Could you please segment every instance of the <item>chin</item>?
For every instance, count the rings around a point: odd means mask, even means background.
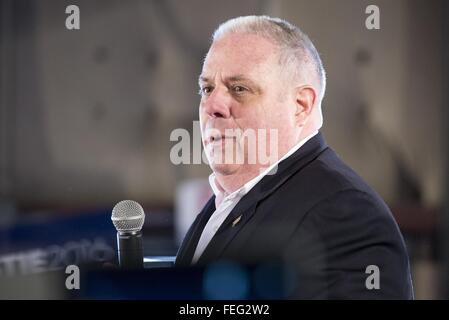
[[[236,152],[233,150],[233,146],[226,148],[221,147],[223,146],[216,146],[213,148],[208,148],[208,157],[209,165],[214,172],[221,175],[230,175],[234,173],[239,170],[239,168],[243,165],[244,161],[237,162],[237,159],[235,155]],[[232,155],[232,158],[228,159],[227,160],[226,155]]]
[[[215,173],[223,176],[230,175],[238,171],[238,170],[241,165],[233,164],[221,164],[211,163],[210,166],[213,172]]]

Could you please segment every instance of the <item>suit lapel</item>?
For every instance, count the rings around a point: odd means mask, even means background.
[[[252,202],[246,198],[245,202],[243,197],[222,224],[213,237],[198,261],[198,264],[203,264],[209,261],[212,261],[219,257],[231,241],[251,218],[256,210],[257,202],[250,203]]]
[[[198,242],[204,228],[208,220],[215,210],[215,196],[212,196],[206,204],[189,229],[176,256],[175,266],[186,266],[190,265]]]
[[[327,147],[321,133],[319,133],[311,139],[292,155],[280,163],[275,174],[267,175],[258,183],[243,197],[221,225],[198,261],[199,265],[218,259],[235,236],[242,230],[246,223],[248,223],[255,213],[259,202],[275,191],[293,175],[318,157]],[[206,221],[201,229],[200,235],[207,221]]]

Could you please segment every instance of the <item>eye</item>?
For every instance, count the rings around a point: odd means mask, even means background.
[[[213,88],[210,86],[204,86],[206,87],[201,87],[199,93],[201,95],[209,95],[212,91]]]
[[[245,87],[238,85],[235,86],[232,87],[234,88],[232,88],[235,93],[239,94],[244,92],[248,90]]]

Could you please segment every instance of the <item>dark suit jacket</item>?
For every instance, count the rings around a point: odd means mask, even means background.
[[[280,263],[294,273],[295,288],[288,297],[312,299],[413,299],[413,292],[407,251],[399,229],[388,207],[376,193],[326,145],[320,132],[296,152],[279,164],[276,174],[266,176],[240,200],[221,226],[198,261],[198,265],[206,265],[211,262],[224,260],[253,265]],[[214,197],[212,197],[191,226],[178,252],[175,266],[190,266],[197,243],[208,220],[215,210]],[[372,271],[366,272],[369,265],[377,265],[379,272],[379,289],[367,289],[366,282],[373,284]],[[239,216],[239,222],[233,224]]]

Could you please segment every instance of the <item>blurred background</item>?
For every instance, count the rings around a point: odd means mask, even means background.
[[[264,14],[281,17],[297,25],[310,36],[321,55],[328,77],[328,85],[324,103],[324,134],[329,145],[380,193],[391,208],[406,239],[411,260],[416,299],[449,299],[449,269],[448,152],[449,54],[449,4],[442,0],[375,0],[235,0],[229,1],[207,0],[171,1],[151,0],[38,0],[0,0],[0,276],[30,275],[63,268],[66,264],[113,260],[115,256],[115,231],[110,220],[111,209],[120,200],[131,199],[140,202],[146,211],[144,255],[174,255],[188,227],[211,194],[207,180],[210,170],[206,164],[172,164],[169,152],[178,141],[171,141],[170,136],[175,129],[185,129],[193,138],[199,102],[197,81],[213,30],[222,22],[237,15]],[[368,30],[365,26],[366,6],[376,4],[380,10],[380,30]],[[73,4],[80,8],[80,30],[66,29],[66,7]],[[35,290],[45,290],[45,285],[41,283]]]

